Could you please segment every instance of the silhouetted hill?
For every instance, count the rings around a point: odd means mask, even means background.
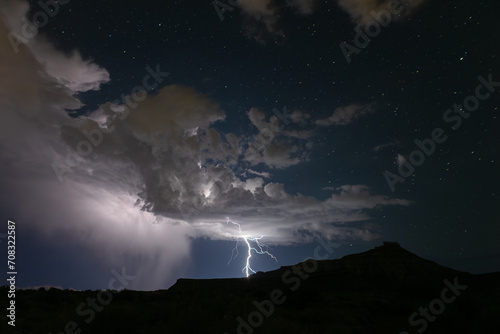
[[[16,333],[78,333],[78,328],[83,333],[260,333],[315,333],[396,333],[496,333],[500,328],[496,319],[500,311],[500,273],[474,275],[444,267],[434,262],[423,259],[393,243],[384,243],[384,245],[362,253],[349,255],[337,260],[307,261],[265,273],[260,272],[248,278],[199,280],[195,279],[179,279],[170,289],[148,292],[125,290],[111,293],[112,299],[107,306],[99,303],[105,296],[97,291],[41,290],[22,290],[16,292]],[[4,286],[1,294],[2,306],[7,304],[7,291]],[[9,329],[4,318],[0,327],[5,334]],[[96,300],[94,312],[87,300]]]

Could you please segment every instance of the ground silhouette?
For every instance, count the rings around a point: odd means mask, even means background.
[[[271,333],[276,334],[373,333],[499,333],[500,326],[496,319],[500,313],[500,273],[475,275],[455,270],[421,258],[394,243],[387,242],[381,246],[365,252],[346,256],[338,260],[307,261],[268,272],[260,272],[247,278],[227,279],[180,279],[169,289],[150,292],[125,290],[111,292],[112,300],[106,305],[99,304],[96,297],[99,291],[75,291],[54,289],[20,290],[16,292],[16,328],[9,327],[5,318],[0,326],[1,333],[149,333]],[[2,305],[7,305],[7,287],[1,287],[0,300]],[[87,305],[88,299],[96,299],[94,311]]]

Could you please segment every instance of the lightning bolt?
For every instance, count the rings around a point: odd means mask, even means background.
[[[260,241],[265,236],[255,237],[251,237],[243,235],[240,224],[231,220],[227,218],[226,224],[230,223],[234,225],[238,226],[239,234],[237,239],[236,244],[232,251],[230,260],[229,260],[228,264],[237,257],[239,253],[238,249],[240,240],[244,241],[247,248],[247,253],[246,264],[242,270],[246,275],[247,278],[251,273],[249,272],[256,273],[251,267],[250,262],[252,255],[252,251],[260,255],[267,255],[273,259],[277,262],[277,258],[266,250],[265,251],[266,246]],[[253,243],[256,246],[252,246]]]

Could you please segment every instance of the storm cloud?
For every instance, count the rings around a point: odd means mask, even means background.
[[[98,261],[112,265],[127,263],[140,278],[133,282],[132,288],[154,289],[172,281],[189,262],[190,246],[192,238],[208,237],[214,240],[235,240],[238,236],[233,226],[226,225],[227,218],[240,223],[246,235],[264,235],[268,244],[287,245],[310,242],[317,236],[338,240],[350,238],[370,241],[378,236],[370,221],[370,209],[381,206],[411,204],[408,200],[390,198],[373,193],[365,185],[339,185],[326,200],[287,191],[287,185],[264,180],[276,169],[288,168],[306,161],[311,143],[309,137],[296,132],[279,130],[279,120],[274,116],[268,118],[257,107],[247,111],[251,133],[225,133],[216,126],[227,118],[218,102],[190,87],[178,84],[169,84],[139,100],[134,108],[124,102],[104,101],[98,109],[85,116],[71,118],[66,111],[80,108],[83,104],[77,97],[78,93],[98,89],[110,79],[107,70],[90,60],[84,59],[76,50],[69,55],[58,51],[41,32],[21,46],[16,54],[12,44],[12,32],[19,34],[21,28],[16,24],[28,9],[26,3],[16,2],[3,9],[2,16],[10,19],[0,25],[0,86],[1,186],[12,191],[2,199],[14,216],[48,240],[59,240],[80,245]],[[352,112],[334,113],[329,123],[350,122],[360,113]]]

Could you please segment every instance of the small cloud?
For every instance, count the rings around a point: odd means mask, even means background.
[[[369,188],[364,185],[343,185],[335,190],[340,191],[340,194],[334,194],[326,201],[334,207],[338,209],[348,209],[352,210],[367,209],[371,209],[383,205],[385,206],[390,205],[410,206],[413,202],[402,199],[394,199],[381,195],[374,195],[369,192]]]
[[[295,110],[290,116],[290,117],[294,123],[303,123],[307,121],[310,117],[310,115],[299,110]]]
[[[280,24],[280,20],[285,6],[282,1],[270,0],[239,0],[238,5],[244,16],[244,21],[243,25],[246,31],[247,35],[262,44],[266,44],[266,41],[284,38],[284,32]],[[319,4],[319,0],[286,0],[286,5],[294,10],[297,14],[304,15],[311,15],[315,11]]]
[[[352,105],[338,107],[333,113],[332,115],[326,118],[317,120],[315,125],[322,126],[341,125],[345,125],[349,124],[359,117],[370,113],[374,111],[373,105],[375,104],[371,103],[372,104],[361,105],[363,104],[350,104]]]
[[[282,35],[283,33],[278,26],[278,9],[273,0],[241,0],[237,3],[244,15],[244,21],[243,25],[248,36],[254,39],[264,45],[266,40],[273,37]]]
[[[387,143],[381,144],[380,144],[376,146],[372,149],[373,151],[378,152],[383,149],[388,147],[397,146],[399,145],[399,142],[397,141],[392,141]]]
[[[251,169],[247,169],[246,171],[251,174],[252,174],[266,178],[270,178],[271,177],[271,173],[267,172],[261,172],[255,171]]]
[[[292,8],[295,9],[297,13],[304,15],[311,15],[315,10],[318,6],[318,1],[316,0],[287,0],[287,5]]]
[[[251,108],[248,113],[249,120],[260,132],[248,138],[248,146],[244,154],[244,161],[249,162],[252,167],[262,163],[268,167],[280,169],[294,165],[307,160],[308,150],[306,150],[307,142],[304,141],[312,135],[304,131],[283,131],[281,121],[274,115],[267,120],[265,114],[256,108]],[[295,140],[293,143],[289,140]]]
[[[271,16],[275,14],[275,10],[274,5],[272,0],[241,0],[237,2],[243,12],[254,17],[258,18],[262,18],[267,16]]]
[[[396,158],[396,162],[399,167],[400,167],[407,161],[406,157],[401,154],[398,153],[397,157]]]
[[[244,185],[244,189],[251,191],[254,194],[257,188],[262,188],[264,184],[264,183],[263,179],[259,177],[260,178],[254,178],[246,180]]]
[[[352,21],[359,26],[363,25],[375,19],[371,13],[372,11],[379,12],[383,10],[387,10],[391,7],[394,0],[338,0],[338,5],[351,16]],[[397,6],[398,10],[402,10],[400,14],[391,16],[391,20],[400,20],[407,17],[413,13],[416,9],[427,0],[399,0],[400,6]]]

